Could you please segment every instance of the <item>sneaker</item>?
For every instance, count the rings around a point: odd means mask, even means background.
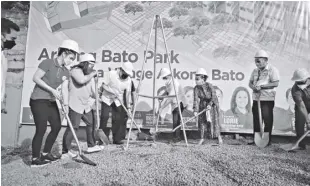
[[[97,145],[96,145],[92,147],[87,147],[89,148],[85,151],[88,153],[92,153],[97,152],[103,150]]]
[[[65,153],[62,154],[61,159],[74,159],[78,157],[78,155],[74,153],[73,154],[70,150],[69,152]]]
[[[41,154],[41,159],[44,160],[53,162],[59,160],[59,158],[55,157],[50,153],[49,153],[45,155]]]
[[[202,145],[204,143],[204,139],[200,139],[199,143],[198,144],[198,145]]]
[[[104,145],[99,145],[100,149],[102,150],[106,147]]]
[[[40,158],[35,158],[37,159],[32,159],[31,166],[31,168],[42,167],[49,164],[51,162]]]

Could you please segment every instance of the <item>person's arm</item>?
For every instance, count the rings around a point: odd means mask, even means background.
[[[218,110],[219,108],[219,104],[218,99],[216,95],[216,91],[212,85],[210,83],[211,95],[211,100],[209,104],[211,107],[213,104],[217,106]]]
[[[275,68],[273,66],[270,74],[270,78],[271,82],[267,84],[259,86],[262,88],[260,89],[272,89],[278,87],[280,79],[280,76],[278,70]]]
[[[94,71],[87,75],[84,75],[82,71],[80,69],[76,68],[71,70],[71,75],[72,79],[76,81],[77,83],[81,85],[86,83],[90,81],[93,77],[97,75],[97,73],[98,72]]]
[[[64,105],[67,106],[69,102],[69,80],[67,79],[65,79],[62,84],[61,87],[61,92],[63,100]]]
[[[254,91],[256,91],[256,88],[254,84],[254,69],[253,72],[251,74],[249,82],[249,87]]]
[[[199,108],[199,101],[198,92],[198,88],[196,85],[194,88],[193,95],[194,93],[193,98],[193,110],[196,116],[197,112],[198,114]]]

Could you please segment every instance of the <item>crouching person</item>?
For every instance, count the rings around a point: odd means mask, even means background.
[[[94,131],[94,125],[95,125],[93,117],[92,106],[90,103],[90,99],[95,97],[95,84],[94,77],[98,74],[93,69],[95,62],[93,55],[89,54],[85,54],[80,57],[80,63],[72,68],[70,72],[71,75],[69,83],[69,117],[72,123],[75,132],[77,132],[82,118],[86,125],[86,132],[88,149],[87,150],[88,153],[96,152],[101,150],[101,148],[95,144]],[[68,125],[63,137],[63,142],[62,159],[67,157],[74,158],[78,155],[71,151],[71,144],[74,137]]]

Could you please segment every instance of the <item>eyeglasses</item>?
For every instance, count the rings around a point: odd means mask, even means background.
[[[165,80],[169,79],[166,77],[161,78],[164,80]]]

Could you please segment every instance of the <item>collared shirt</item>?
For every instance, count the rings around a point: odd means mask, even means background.
[[[125,90],[129,90],[126,92],[130,92],[131,90],[131,79],[129,76],[128,78],[124,80],[120,79],[118,70],[111,70],[113,71],[106,72],[104,75],[103,79],[103,83],[108,86],[114,91],[118,98],[115,98],[114,94],[111,93],[105,90],[103,90],[101,98],[102,101],[108,105],[110,105],[114,102],[117,107],[121,105],[121,104],[118,99],[119,98],[124,104],[123,94]]]
[[[251,73],[250,81],[253,81],[253,85],[257,85],[257,86],[261,85],[265,85],[271,83],[276,82],[280,80],[280,76],[278,70],[273,66],[269,64],[264,68],[266,69],[261,70],[257,68],[253,70],[252,75]],[[260,100],[263,101],[273,101],[275,100],[276,92],[276,88],[272,88],[274,89],[264,89],[260,90],[261,95],[260,96]],[[255,93],[253,92],[252,96],[253,100],[258,100],[259,93]]]
[[[180,84],[176,78],[175,81],[175,85],[178,97],[180,100],[178,101],[182,102],[184,107],[186,107],[188,103],[187,102],[183,88]],[[166,91],[168,94],[169,95],[175,95],[174,85],[172,81],[171,82],[169,85],[166,85]],[[172,97],[174,98],[169,98],[167,99],[171,99],[172,103],[171,101],[171,110],[173,110],[178,107],[178,106],[177,102],[176,97]]]
[[[291,91],[294,102],[297,103],[304,102],[304,103],[306,107],[308,112],[310,112],[310,85],[308,85],[305,89],[301,90],[297,85],[296,82],[293,86]],[[296,106],[295,104],[295,108],[296,110]]]
[[[6,79],[8,67],[7,59],[6,58],[3,51],[1,51],[1,72],[2,70],[1,75],[1,102],[5,101],[4,100],[5,94],[6,83]]]
[[[75,78],[83,79],[85,75],[84,75],[82,70],[79,68],[75,68],[71,70],[71,75],[69,82],[69,107],[73,110],[78,113],[83,114],[84,112],[87,113],[92,110],[92,97],[95,97],[95,85],[94,78],[93,78],[85,84],[78,84]],[[74,79],[72,75],[73,73],[75,77]]]
[[[59,85],[61,85],[65,79],[69,79],[69,72],[67,68],[63,66],[59,66],[57,60],[58,59],[46,59],[41,62],[38,67],[39,68],[45,72],[44,77],[43,75],[42,79],[46,84],[55,89],[59,87]],[[55,98],[52,93],[48,91],[36,84],[31,95],[31,99],[42,99],[55,100]]]

